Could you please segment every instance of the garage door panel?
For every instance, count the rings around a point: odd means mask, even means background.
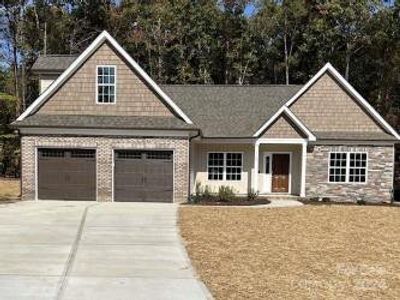
[[[144,184],[143,179],[135,174],[135,176],[131,176],[127,173],[123,175],[117,174],[119,175],[115,175],[114,181],[118,182],[117,187],[125,187],[129,188],[130,186],[134,186],[138,188],[143,187],[144,187]]]
[[[173,168],[172,151],[124,150],[115,152],[114,189],[114,201],[134,201],[157,202],[172,202],[173,194]]]
[[[38,195],[39,199],[81,200],[96,200],[96,167],[95,150],[81,149],[39,149],[38,166]]]
[[[170,174],[166,174],[168,173],[161,175],[154,175],[153,177],[147,178],[147,185],[153,186],[154,189],[160,189],[164,190],[167,189],[168,191],[168,188],[172,190],[172,173]]]
[[[171,196],[171,191],[169,190],[162,190],[158,191],[148,191],[146,194],[145,202],[172,202],[169,200]]]
[[[132,193],[132,188],[128,186],[124,186],[126,187],[119,187],[115,189],[115,193],[116,197],[115,201],[122,202],[134,202],[132,201],[139,202],[144,202],[145,200],[146,191],[143,189],[137,189],[133,192]]]

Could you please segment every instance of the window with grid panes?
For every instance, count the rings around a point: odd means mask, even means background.
[[[97,66],[97,102],[103,104],[110,104],[115,103],[116,97],[116,66]]]

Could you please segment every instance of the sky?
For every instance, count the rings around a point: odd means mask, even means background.
[[[246,16],[250,16],[254,14],[255,10],[255,6],[252,4],[250,4],[246,6],[244,13]]]

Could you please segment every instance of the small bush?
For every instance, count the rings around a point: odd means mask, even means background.
[[[200,198],[194,194],[190,194],[188,198],[188,203],[196,204],[197,203],[200,201]]]
[[[208,185],[207,184],[204,188],[203,192],[202,193],[201,197],[207,199],[212,197],[212,193]]]
[[[360,205],[365,205],[368,203],[363,199],[359,199],[358,201],[357,199],[357,204]]]
[[[247,196],[247,199],[250,201],[252,201],[256,200],[257,196],[258,198],[259,193],[254,191],[255,190],[251,189]]]
[[[219,201],[224,202],[230,201],[234,200],[235,196],[235,194],[232,188],[228,186],[220,186],[218,190],[218,197]]]
[[[200,182],[196,182],[195,191],[195,195],[196,197],[200,197],[202,194],[202,189],[201,184]]]

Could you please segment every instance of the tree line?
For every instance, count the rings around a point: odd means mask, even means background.
[[[107,30],[158,83],[237,84],[303,84],[327,62],[331,62],[370,103],[396,128],[400,128],[400,0],[169,0],[2,0],[0,6],[0,91],[5,95],[11,95],[15,101],[15,115],[20,114],[38,95],[37,79],[29,71],[38,55],[55,54],[73,54],[82,52],[102,30]]]

